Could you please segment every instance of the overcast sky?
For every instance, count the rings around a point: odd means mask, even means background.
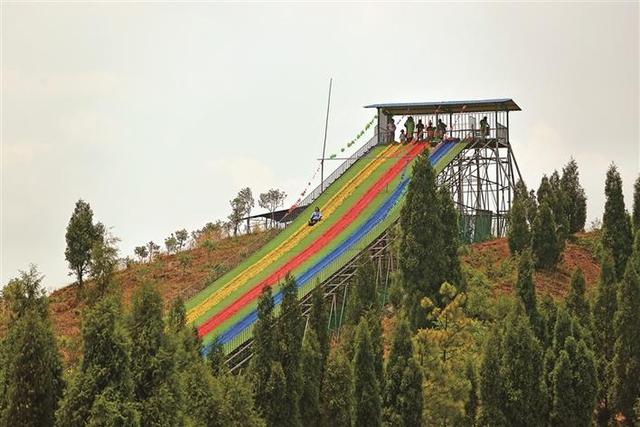
[[[34,262],[46,276],[45,283],[51,290],[71,281],[64,258],[65,229],[77,198],[90,202],[96,218],[111,227],[120,240],[121,255],[131,255],[134,247],[152,239],[158,243],[178,227],[192,230],[228,214],[228,202],[241,186],[250,186],[256,194],[274,186],[286,190],[292,202],[315,170],[321,149],[328,78],[335,77],[327,151],[331,152],[347,143],[374,114],[361,106],[374,102],[455,100],[510,97],[524,110],[511,114],[511,141],[525,181],[536,188],[542,175],[559,168],[572,156],[577,159],[588,198],[588,220],[602,216],[604,179],[607,166],[614,161],[623,176],[628,209],[631,203],[632,183],[639,171],[639,2],[597,4],[521,3],[296,5],[292,4],[48,3],[2,3],[2,212],[0,285]]]

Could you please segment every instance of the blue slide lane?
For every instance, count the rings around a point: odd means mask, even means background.
[[[332,251],[303,273],[296,280],[298,288],[305,284],[332,262],[343,254],[359,241],[359,240],[384,219],[395,205],[400,200],[408,185],[410,178],[404,178],[405,172],[403,170],[400,183],[386,201],[356,230],[337,247]],[[257,320],[257,310],[254,309],[242,319],[229,328],[219,336],[218,341],[221,344],[225,344]],[[455,142],[447,142],[442,145],[429,156],[432,166],[448,152]],[[274,305],[280,304],[282,296],[279,290],[274,296]],[[203,348],[203,352],[205,355],[210,351],[211,343]]]

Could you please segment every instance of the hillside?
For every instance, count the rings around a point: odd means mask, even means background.
[[[180,255],[160,255],[150,263],[137,263],[117,273],[114,281],[122,290],[124,305],[128,305],[134,290],[147,280],[155,283],[167,307],[176,298],[180,296],[186,299],[205,287],[209,283],[235,266],[271,239],[278,231],[273,230],[220,240],[210,253],[200,246],[181,253],[191,257],[189,265],[183,268],[179,261]],[[595,252],[597,233],[586,233],[576,236],[571,242],[567,242],[562,261],[554,272],[536,272],[535,279],[538,294],[556,298],[564,296],[568,292],[571,275],[576,267],[582,267],[589,291],[596,284],[599,274],[599,266]],[[517,276],[517,260],[510,256],[507,241],[503,238],[463,247],[462,263],[485,274],[494,285],[494,296],[511,292]],[[80,328],[83,305],[77,306],[74,286],[67,286],[52,293],[50,297],[50,308],[55,329],[66,366],[76,364],[80,353]]]

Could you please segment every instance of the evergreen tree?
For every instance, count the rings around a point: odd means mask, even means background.
[[[548,177],[545,173],[542,178],[536,194],[537,198],[538,205],[542,205],[544,201],[551,207],[553,196],[553,191]]]
[[[329,352],[329,340],[328,313],[326,304],[323,293],[323,289],[321,286],[317,286],[312,295],[312,305],[309,317],[309,328],[314,330],[318,339],[320,351],[322,356],[323,367],[322,371],[324,372],[324,364]]]
[[[286,426],[300,426],[300,409],[299,405],[302,388],[301,366],[300,364],[303,332],[305,324],[297,297],[297,285],[294,276],[287,276],[281,288],[282,299],[280,317],[278,324],[278,340],[280,344],[280,363],[283,368],[286,381],[286,391],[284,398],[286,403],[285,410]]]
[[[519,199],[523,202],[524,210],[525,208],[526,220],[530,226],[532,224],[536,214],[537,208],[537,201],[536,194],[534,190],[528,191],[526,186],[522,180],[519,180],[516,184],[514,191],[514,200]]]
[[[577,344],[574,337],[568,337],[562,350],[560,352],[555,364],[552,375],[553,381],[553,405],[551,413],[551,424],[555,426],[563,426],[567,425],[578,426],[590,426],[597,392],[597,379],[595,358],[582,339]]]
[[[504,402],[503,411],[508,425],[533,426],[545,425],[546,397],[546,389],[543,374],[543,354],[539,343],[532,330],[526,317],[516,312],[509,316],[502,344],[501,372],[506,398]]]
[[[438,194],[439,198],[440,216],[443,232],[443,246],[441,250],[445,256],[444,280],[455,286],[458,290],[463,291],[467,288],[464,281],[458,255],[459,239],[458,213],[455,207],[451,196],[445,187],[440,187]]]
[[[607,173],[605,187],[605,194],[606,198],[602,229],[602,245],[604,249],[610,251],[614,261],[614,269],[617,281],[621,280],[625,272],[626,263],[631,252],[632,244],[632,239],[630,226],[625,209],[622,187],[622,180],[618,171],[615,165],[611,165]]]
[[[351,415],[353,404],[352,388],[353,380],[353,375],[350,363],[345,354],[340,349],[334,349],[328,356],[326,368],[321,390],[321,425],[324,427],[351,427]]]
[[[533,277],[533,263],[530,251],[525,251],[521,257],[519,266],[518,277],[516,284],[516,292],[519,299],[522,303],[534,331],[540,340],[544,340],[544,331],[541,317],[538,311],[536,299],[536,292]]]
[[[465,405],[465,425],[472,427],[476,425],[476,418],[477,418],[479,402],[478,397],[478,390],[477,379],[475,371],[472,363],[468,361],[466,371],[466,376],[471,386],[468,397],[468,399]]]
[[[478,425],[485,427],[504,427],[508,426],[507,420],[503,411],[505,407],[507,398],[504,381],[502,377],[501,367],[502,349],[501,337],[498,329],[494,327],[489,336],[484,347],[479,376],[479,388],[481,404],[478,416]]]
[[[407,427],[421,424],[423,399],[422,394],[422,375],[419,367],[413,357],[413,351],[411,339],[411,333],[408,322],[404,318],[400,318],[395,329],[385,373],[383,404],[383,417],[386,425],[393,426]]]
[[[616,408],[624,415],[627,420],[633,420],[634,416],[633,408],[635,401],[640,395],[640,339],[640,234],[635,239],[633,254],[628,260],[624,277],[619,286],[617,297],[617,309],[614,320],[615,341],[612,365],[614,377],[613,382],[613,395]]]
[[[53,425],[55,412],[63,390],[62,371],[55,340],[48,317],[43,318],[36,310],[28,310],[9,326],[5,349],[5,355],[2,359],[4,372],[0,389],[5,391],[0,396],[0,425],[23,426],[40,426]]]
[[[561,256],[561,245],[559,237],[556,231],[556,224],[554,220],[552,212],[546,200],[540,205],[532,227],[532,249],[535,256],[537,267],[545,269],[551,269],[557,264]]]
[[[263,413],[267,423],[267,426],[274,427],[286,426],[291,425],[292,420],[287,417],[291,414],[290,402],[287,402],[286,397],[288,393],[286,379],[282,366],[279,362],[271,362],[270,373],[268,382],[266,386],[265,393],[268,405],[265,409]]]
[[[566,305],[569,313],[577,319],[582,327],[590,330],[591,315],[589,305],[585,297],[585,293],[586,289],[584,276],[582,270],[578,267],[572,276],[571,283],[571,287],[569,293],[566,298]]]
[[[130,368],[130,341],[122,324],[119,304],[112,296],[101,300],[86,313],[82,326],[83,356],[80,366],[67,390],[56,414],[56,426],[75,426],[94,423],[100,424],[100,411],[107,407],[112,409],[108,413],[120,413],[120,419],[116,425],[139,426],[140,418],[134,404],[133,383]]]
[[[638,234],[637,233],[640,228],[640,177],[639,175],[634,184],[633,203],[632,222],[634,230],[634,233]]]
[[[561,252],[564,248],[564,242],[570,233],[570,227],[568,211],[569,211],[567,197],[562,188],[560,175],[555,170],[549,179],[549,183],[552,191],[552,196],[550,200],[550,205],[556,224],[559,240],[561,247]]]
[[[568,338],[574,335],[573,325],[571,317],[565,308],[561,306],[557,312],[556,323],[554,329],[553,344],[553,348],[555,355],[559,355],[560,351],[564,348],[565,342]]]
[[[182,403],[173,354],[174,349],[165,332],[162,310],[162,300],[158,292],[149,284],[145,284],[133,297],[132,307],[128,322],[128,329],[132,340],[131,363],[131,370],[134,386],[134,397],[140,408],[141,419],[146,423],[171,426],[181,424],[183,418]]]
[[[384,341],[381,320],[377,312],[370,311],[364,317],[369,328],[370,335],[371,339],[372,353],[374,364],[376,378],[380,387],[380,391],[382,394],[382,385],[384,381],[384,363],[383,359],[384,347]]]
[[[209,351],[207,354],[207,358],[209,366],[213,375],[218,376],[227,370],[225,358],[225,354],[221,343],[217,336],[212,342],[210,346]]]
[[[563,169],[560,184],[561,189],[566,199],[566,213],[568,218],[569,232],[572,234],[583,230],[586,220],[586,197],[585,192],[579,181],[578,165],[572,157]]]
[[[600,425],[607,425],[611,415],[610,399],[612,378],[611,365],[615,340],[614,320],[617,304],[617,287],[612,256],[606,251],[601,258],[601,272],[593,310],[595,347],[598,358],[598,377],[600,386],[598,396],[599,405],[597,417]]]
[[[320,392],[323,363],[320,347],[315,331],[310,327],[306,333],[303,341],[302,352],[302,371],[303,385],[300,403],[300,408],[302,424],[304,427],[320,426]]]
[[[354,427],[369,427],[381,425],[380,396],[379,386],[375,371],[375,364],[370,334],[366,319],[362,318],[358,326],[356,336],[356,348],[353,362],[354,380]]]
[[[250,368],[256,392],[256,406],[265,415],[269,407],[267,392],[267,385],[271,372],[271,364],[274,359],[278,357],[277,350],[278,350],[277,343],[276,331],[273,326],[274,322],[274,303],[270,286],[263,289],[258,301],[257,312],[257,320],[253,329],[253,354]]]
[[[544,326],[544,348],[546,349],[551,348],[553,344],[554,330],[556,322],[557,314],[558,307],[554,301],[549,295],[545,295],[542,299],[540,306],[540,311]]]
[[[91,259],[91,251],[98,237],[96,228],[93,223],[93,212],[89,204],[80,199],[77,203],[66,230],[66,245],[65,256],[70,268],[76,276],[78,285],[78,291],[82,292],[84,281],[84,275],[88,271]]]
[[[440,217],[440,206],[435,179],[436,175],[432,167],[428,153],[421,154],[414,164],[412,178],[410,182],[405,201],[400,213],[400,225],[402,230],[399,246],[399,267],[406,296],[408,320],[413,329],[426,325],[426,315],[420,304],[421,299],[426,296],[435,301],[439,301],[438,291],[441,285],[446,279],[447,260],[442,250],[445,246],[443,238],[443,227]]]
[[[222,400],[222,412],[220,420],[217,424],[223,427],[262,427],[266,425],[265,421],[260,415],[254,404],[254,396],[250,381],[243,375],[232,375],[227,372],[214,379],[214,381],[217,385],[218,394]]]
[[[371,256],[364,256],[356,271],[353,284],[350,288],[347,319],[354,324],[358,324],[361,316],[367,311],[374,308],[377,304],[377,295],[376,270]]]
[[[519,254],[531,245],[531,235],[528,222],[527,221],[527,213],[524,199],[516,193],[513,203],[508,215],[508,242],[511,254]]]

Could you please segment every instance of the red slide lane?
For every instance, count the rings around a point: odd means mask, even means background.
[[[317,252],[334,238],[354,220],[378,194],[387,185],[399,174],[406,164],[422,152],[425,148],[425,144],[416,144],[383,175],[331,228],[309,246],[273,273],[228,306],[202,324],[198,328],[198,335],[202,337],[206,335],[244,306],[259,295],[264,287],[272,285]]]

